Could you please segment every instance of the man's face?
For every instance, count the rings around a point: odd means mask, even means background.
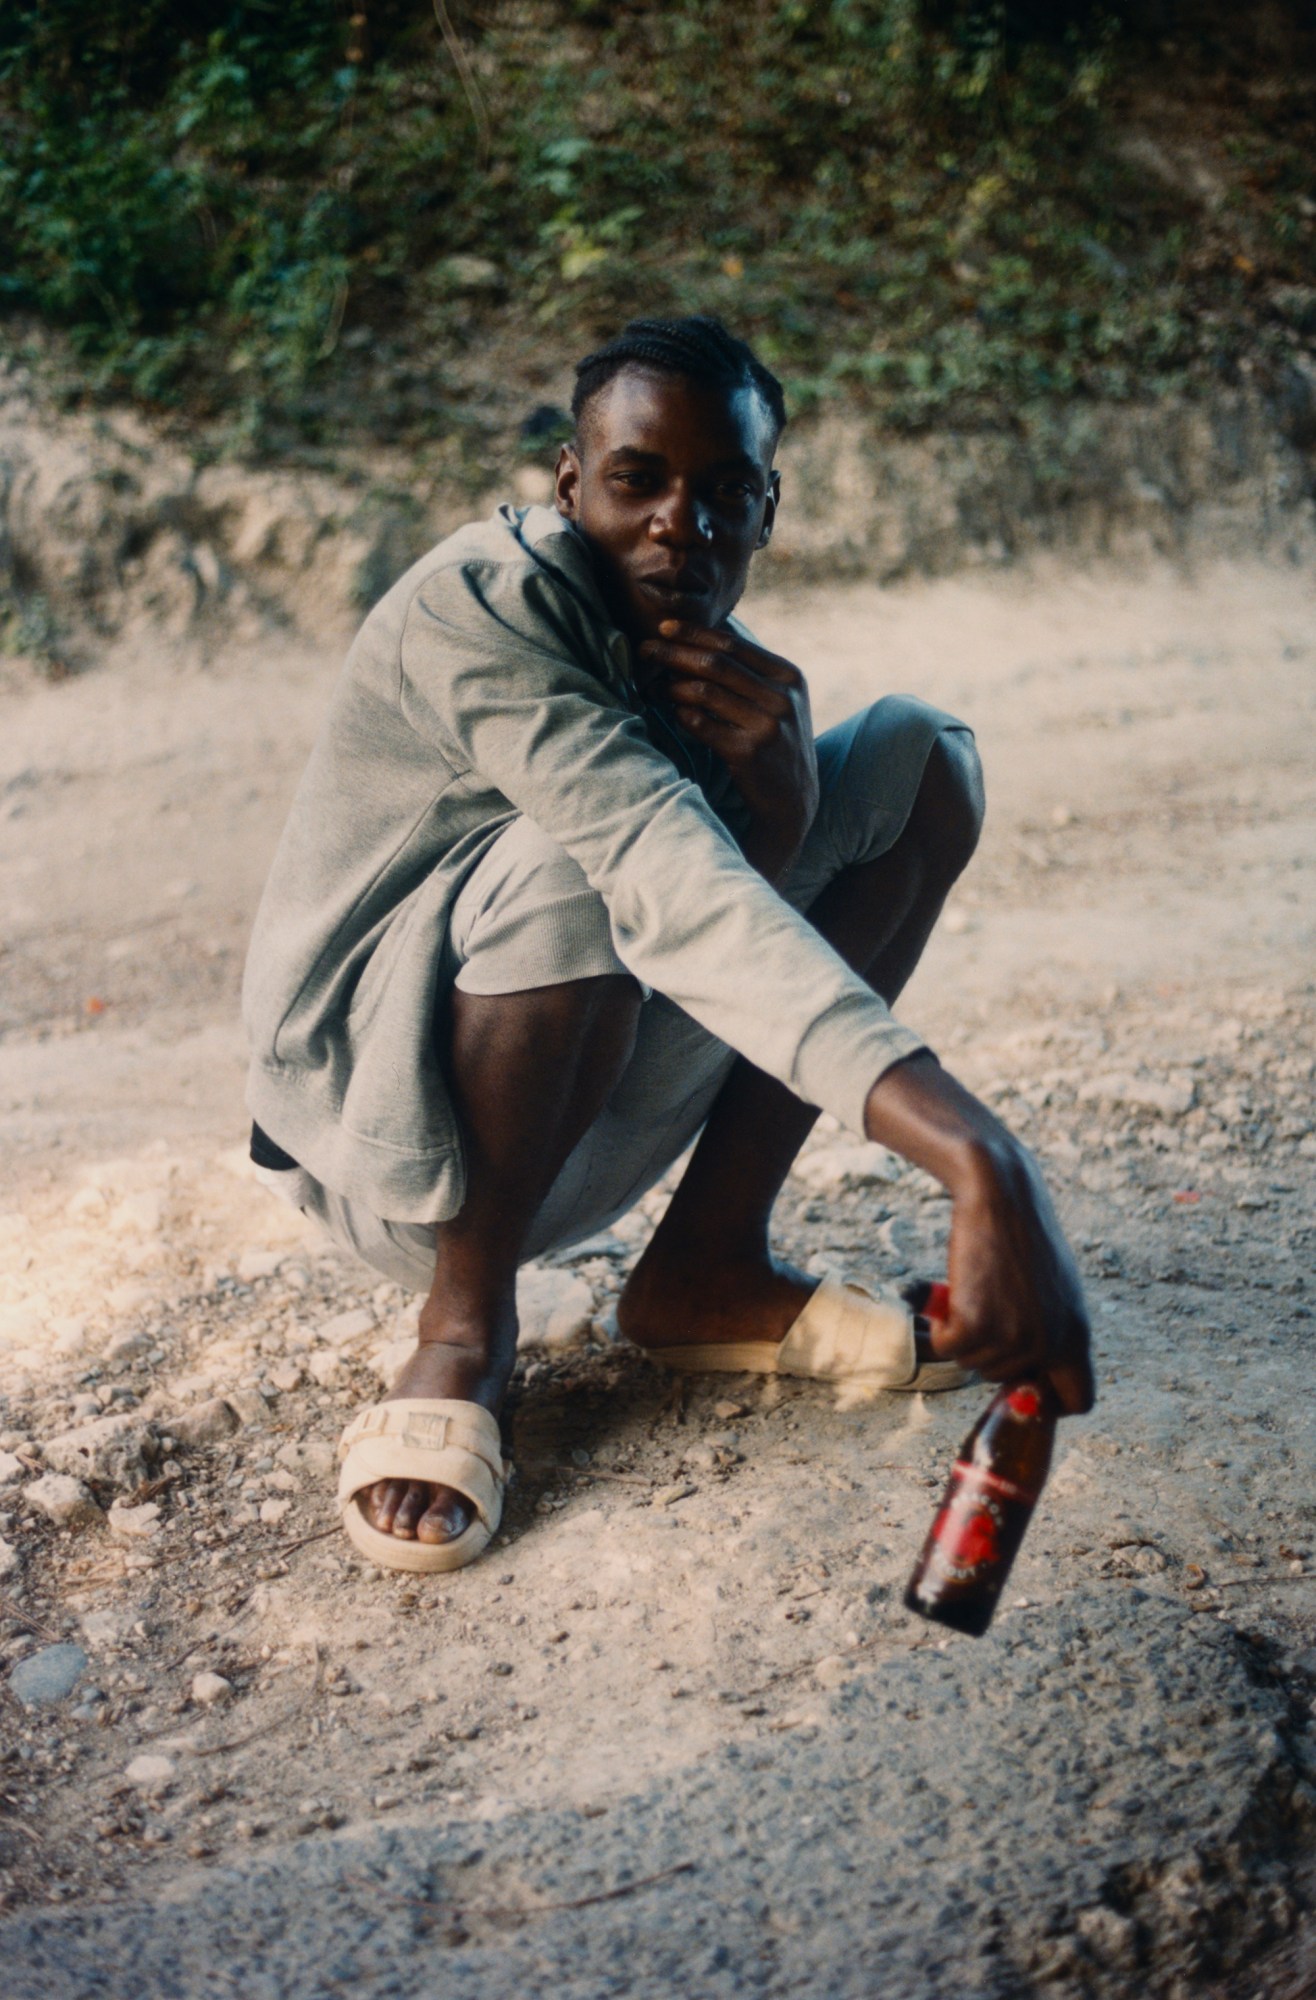
[[[770,415],[756,391],[707,388],[669,374],[627,366],[585,407],[578,444],[562,447],[556,474],[557,511],[577,525],[595,554],[605,594],[621,628],[635,641],[655,636],[665,619],[716,629],[743,594],[752,555],[770,538],[780,484],[771,464],[775,438]]]

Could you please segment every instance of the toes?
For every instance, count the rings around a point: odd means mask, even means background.
[[[377,1482],[362,1494],[360,1503],[370,1525],[384,1533],[392,1533],[396,1513],[407,1491],[407,1481],[385,1480]]]
[[[415,1538],[417,1523],[425,1512],[429,1503],[432,1489],[417,1482],[408,1482],[394,1517],[392,1531],[395,1536],[408,1539]]]
[[[470,1522],[473,1511],[469,1499],[449,1488],[437,1487],[432,1490],[432,1497],[429,1505],[417,1523],[416,1536],[419,1541],[433,1544],[453,1540],[463,1533]]]
[[[473,1508],[467,1498],[451,1489],[400,1480],[378,1481],[360,1495],[360,1504],[367,1520],[379,1531],[403,1539],[417,1539],[432,1545],[455,1539],[465,1531],[473,1515]]]

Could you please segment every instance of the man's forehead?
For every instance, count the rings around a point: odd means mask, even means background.
[[[768,469],[776,442],[775,425],[759,391],[754,386],[708,384],[634,363],[622,369],[592,397],[582,413],[581,442],[592,454],[612,457],[629,451],[652,457],[683,455],[694,448],[703,456],[723,460],[744,459]]]

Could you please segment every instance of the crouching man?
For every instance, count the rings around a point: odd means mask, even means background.
[[[577,368],[575,441],[559,455],[555,508],[508,509],[454,534],[415,565],[370,614],[356,640],[292,809],[255,926],[245,983],[254,1159],[264,1178],[387,1277],[424,1294],[417,1347],[386,1399],[355,1418],[343,1439],[340,1503],[351,1540],[385,1566],[452,1569],[474,1558],[498,1527],[506,1472],[497,1418],[515,1361],[517,1266],[592,1235],[629,1209],[700,1134],[688,1169],[619,1303],[621,1331],[676,1369],[780,1371],[901,1389],[1046,1370],[1068,1413],[1092,1404],[1087,1318],[1073,1261],[1030,1155],[890,1012],[975,844],[983,811],[979,763],[966,726],[914,699],[890,695],[815,740],[803,674],[755,642],[732,616],[780,501],[773,456],[786,416],[778,381],[716,320],[636,321]],[[907,1304],[802,1274],[773,1258],[769,1216],[819,1106],[938,1177],[953,1199],[949,1313],[920,1350]]]

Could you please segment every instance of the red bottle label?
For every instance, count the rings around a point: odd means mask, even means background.
[[[983,1580],[999,1567],[1002,1579],[1022,1540],[1036,1496],[976,1463],[960,1460],[955,1463],[945,1498],[930,1531],[925,1561],[929,1578],[966,1586]]]

